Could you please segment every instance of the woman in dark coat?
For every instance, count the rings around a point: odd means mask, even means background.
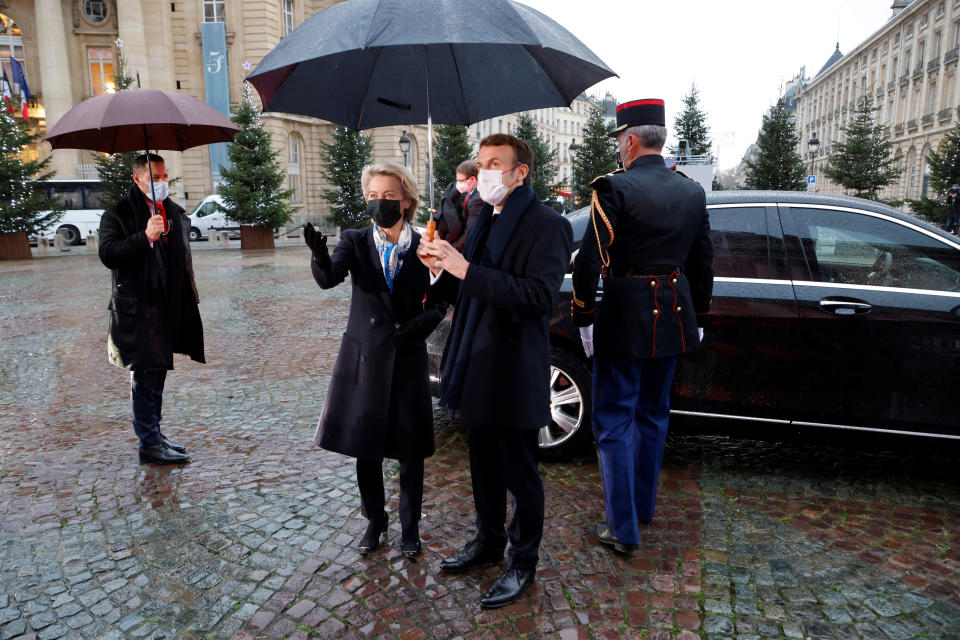
[[[424,459],[434,453],[431,398],[428,383],[428,365],[425,340],[445,315],[445,303],[428,298],[430,275],[416,254],[421,236],[409,225],[418,206],[417,186],[405,170],[393,164],[378,164],[364,169],[361,182],[373,226],[344,231],[331,257],[324,239],[309,223],[304,229],[305,242],[312,248],[312,274],[322,289],[338,286],[350,273],[353,287],[350,314],[315,437],[316,444],[325,449],[357,458],[357,476],[363,515],[370,521],[357,549],[364,555],[378,548],[387,529],[382,468],[384,457],[400,461],[399,515],[402,529],[401,551],[412,560],[420,554],[419,524],[423,485]]]

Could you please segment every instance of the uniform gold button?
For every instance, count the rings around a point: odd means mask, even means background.
[[[650,285],[655,287],[657,282],[656,280],[653,280],[649,283],[652,284]]]
[[[681,306],[677,306],[676,309],[677,313],[678,312],[682,310],[682,307]]]
[[[674,278],[670,281],[674,284],[676,284],[678,279]]]
[[[659,311],[658,309],[655,309],[652,311],[653,315],[658,315]]]

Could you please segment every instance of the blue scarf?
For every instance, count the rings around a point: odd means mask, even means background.
[[[497,223],[492,228],[493,208],[487,203],[480,211],[477,222],[466,239],[463,255],[469,262],[492,268],[498,268],[503,254],[517,224],[527,208],[540,202],[530,185],[521,185],[511,193],[504,207],[497,217]],[[486,310],[487,303],[460,294],[457,299],[449,338],[443,357],[440,390],[441,405],[451,411],[459,409],[462,403],[463,386],[469,364],[473,340],[481,318]],[[483,238],[487,238],[486,242],[480,247]]]

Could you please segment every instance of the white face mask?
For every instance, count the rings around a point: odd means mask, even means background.
[[[480,169],[479,171],[477,188],[480,196],[485,202],[495,206],[499,205],[506,197],[511,188],[503,184],[502,176],[514,169],[504,171]]]
[[[146,181],[142,183],[141,189],[148,199],[157,202],[162,202],[169,196],[169,185],[167,181],[154,181],[153,185],[156,196],[156,199],[154,200],[149,180],[148,178]]]
[[[466,182],[462,181],[456,181],[455,186],[456,190],[460,193],[465,193],[468,189]]]

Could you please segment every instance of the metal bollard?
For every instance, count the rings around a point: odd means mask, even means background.
[[[230,242],[229,233],[228,231],[219,231],[218,238],[219,244],[223,245],[228,247]]]
[[[86,242],[86,246],[88,251],[98,251],[99,243],[99,238],[98,234],[91,234],[87,236]]]
[[[50,242],[48,238],[44,237],[39,237],[37,244],[38,253],[48,253],[50,248]]]
[[[69,251],[69,248],[67,247],[63,237],[60,233],[55,233],[54,236],[53,245],[56,250],[63,251]]]
[[[278,239],[287,239],[287,230],[286,226],[280,226],[278,232]]]
[[[212,228],[208,230],[208,242],[213,243],[217,241],[217,232],[216,230]]]

